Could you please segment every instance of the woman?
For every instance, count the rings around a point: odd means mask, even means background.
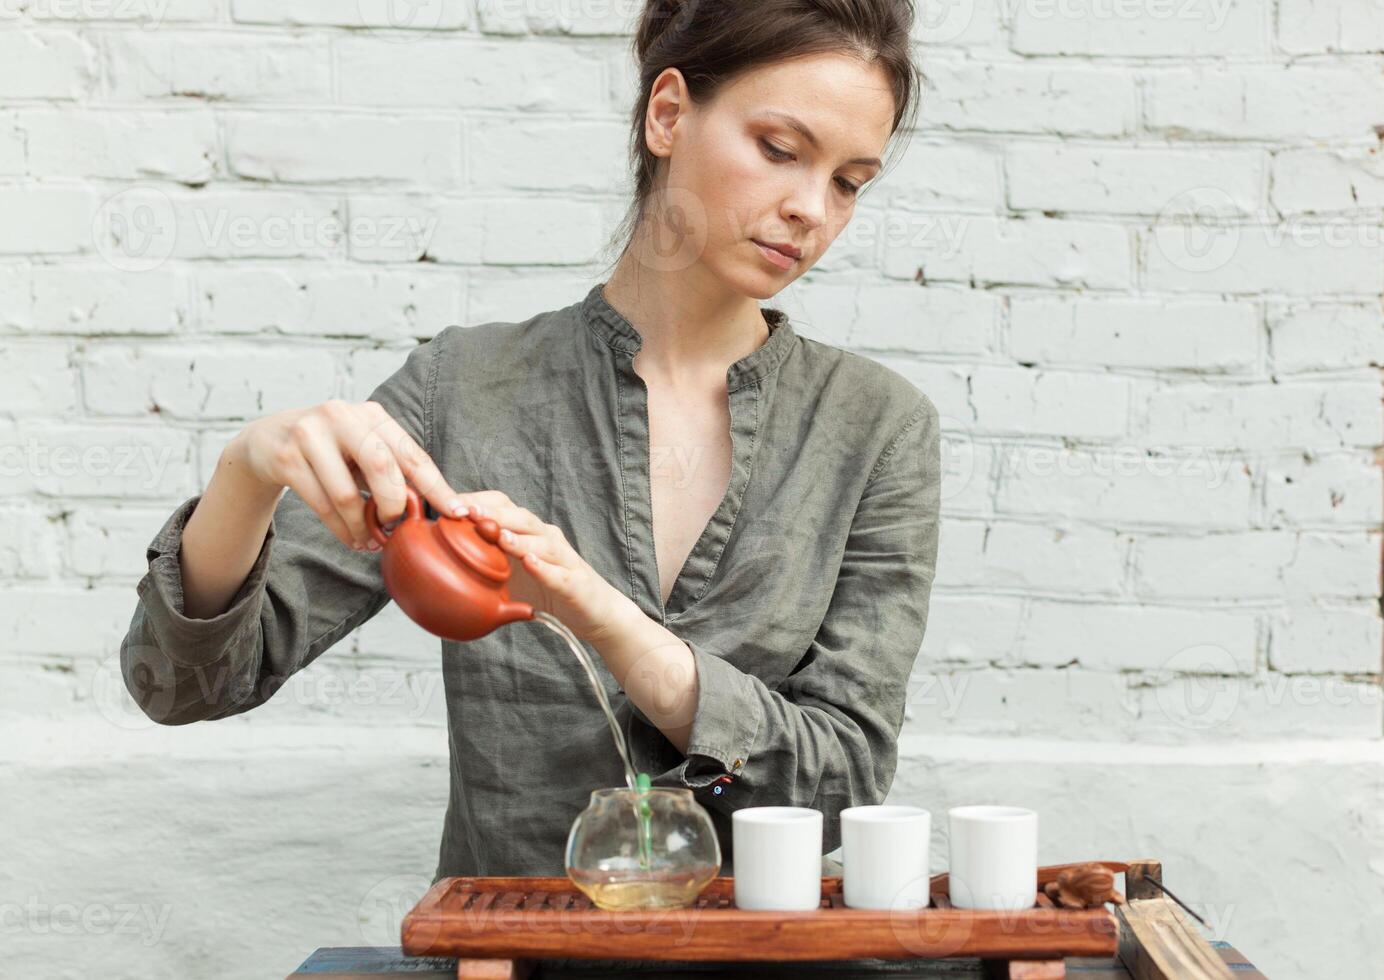
[[[908,677],[924,633],[937,547],[940,466],[937,410],[911,383],[874,361],[798,336],[783,311],[757,305],[808,271],[849,221],[862,186],[879,176],[881,154],[915,101],[908,0],[758,0],[754,3],[648,3],[634,39],[641,80],[632,133],[637,185],[614,274],[571,305],[517,322],[443,328],[360,404],[334,402],[254,420],[228,444],[204,492],[180,505],[149,546],[149,568],[121,658],[127,685],[148,715],[168,725],[226,717],[252,708],[388,602],[363,517],[363,490],[374,496],[385,521],[403,514],[405,480],[420,489],[435,512],[489,514],[507,530],[513,594],[553,613],[596,651],[637,766],[659,785],[691,788],[718,828],[726,873],[733,873],[730,813],[745,805],[790,804],[824,811],[824,852],[838,846],[841,808],[883,800],[893,780]],[[451,789],[435,875],[564,874],[564,839],[593,788],[623,785],[623,769],[582,670],[556,636],[538,623],[514,623],[468,644],[441,644],[450,733]]]

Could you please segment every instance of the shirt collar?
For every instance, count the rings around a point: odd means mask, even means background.
[[[775,371],[794,343],[796,335],[788,315],[782,310],[772,307],[760,307],[770,331],[768,339],[757,349],[729,366],[727,373],[728,385],[733,388],[762,379]],[[633,355],[642,347],[642,337],[636,328],[606,300],[603,291],[604,283],[596,283],[580,304],[583,320],[596,336],[613,349]]]

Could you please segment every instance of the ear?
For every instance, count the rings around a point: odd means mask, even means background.
[[[675,132],[678,121],[683,118],[691,104],[685,79],[676,67],[668,67],[656,78],[651,89],[648,109],[645,119],[645,142],[650,152],[657,157],[670,157],[675,139]]]

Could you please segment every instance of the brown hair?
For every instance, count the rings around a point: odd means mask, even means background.
[[[629,249],[654,190],[658,159],[647,147],[644,130],[654,80],[671,66],[682,72],[693,102],[704,104],[712,100],[722,86],[751,69],[793,57],[832,52],[850,53],[869,63],[879,63],[891,81],[895,113],[891,134],[912,127],[922,78],[911,57],[910,33],[914,17],[914,0],[647,0],[634,35],[633,50],[638,70],[639,94],[631,114],[630,155],[634,181],[634,197],[610,244],[620,243],[620,256]]]

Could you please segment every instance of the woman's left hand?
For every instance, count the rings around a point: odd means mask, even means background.
[[[611,629],[624,596],[604,579],[573,549],[560,528],[544,522],[530,511],[516,504],[502,490],[465,491],[460,495],[470,503],[470,516],[474,519],[491,518],[502,528],[499,545],[510,559],[511,575],[509,589],[512,598],[529,604],[556,617],[584,642],[591,642]]]

